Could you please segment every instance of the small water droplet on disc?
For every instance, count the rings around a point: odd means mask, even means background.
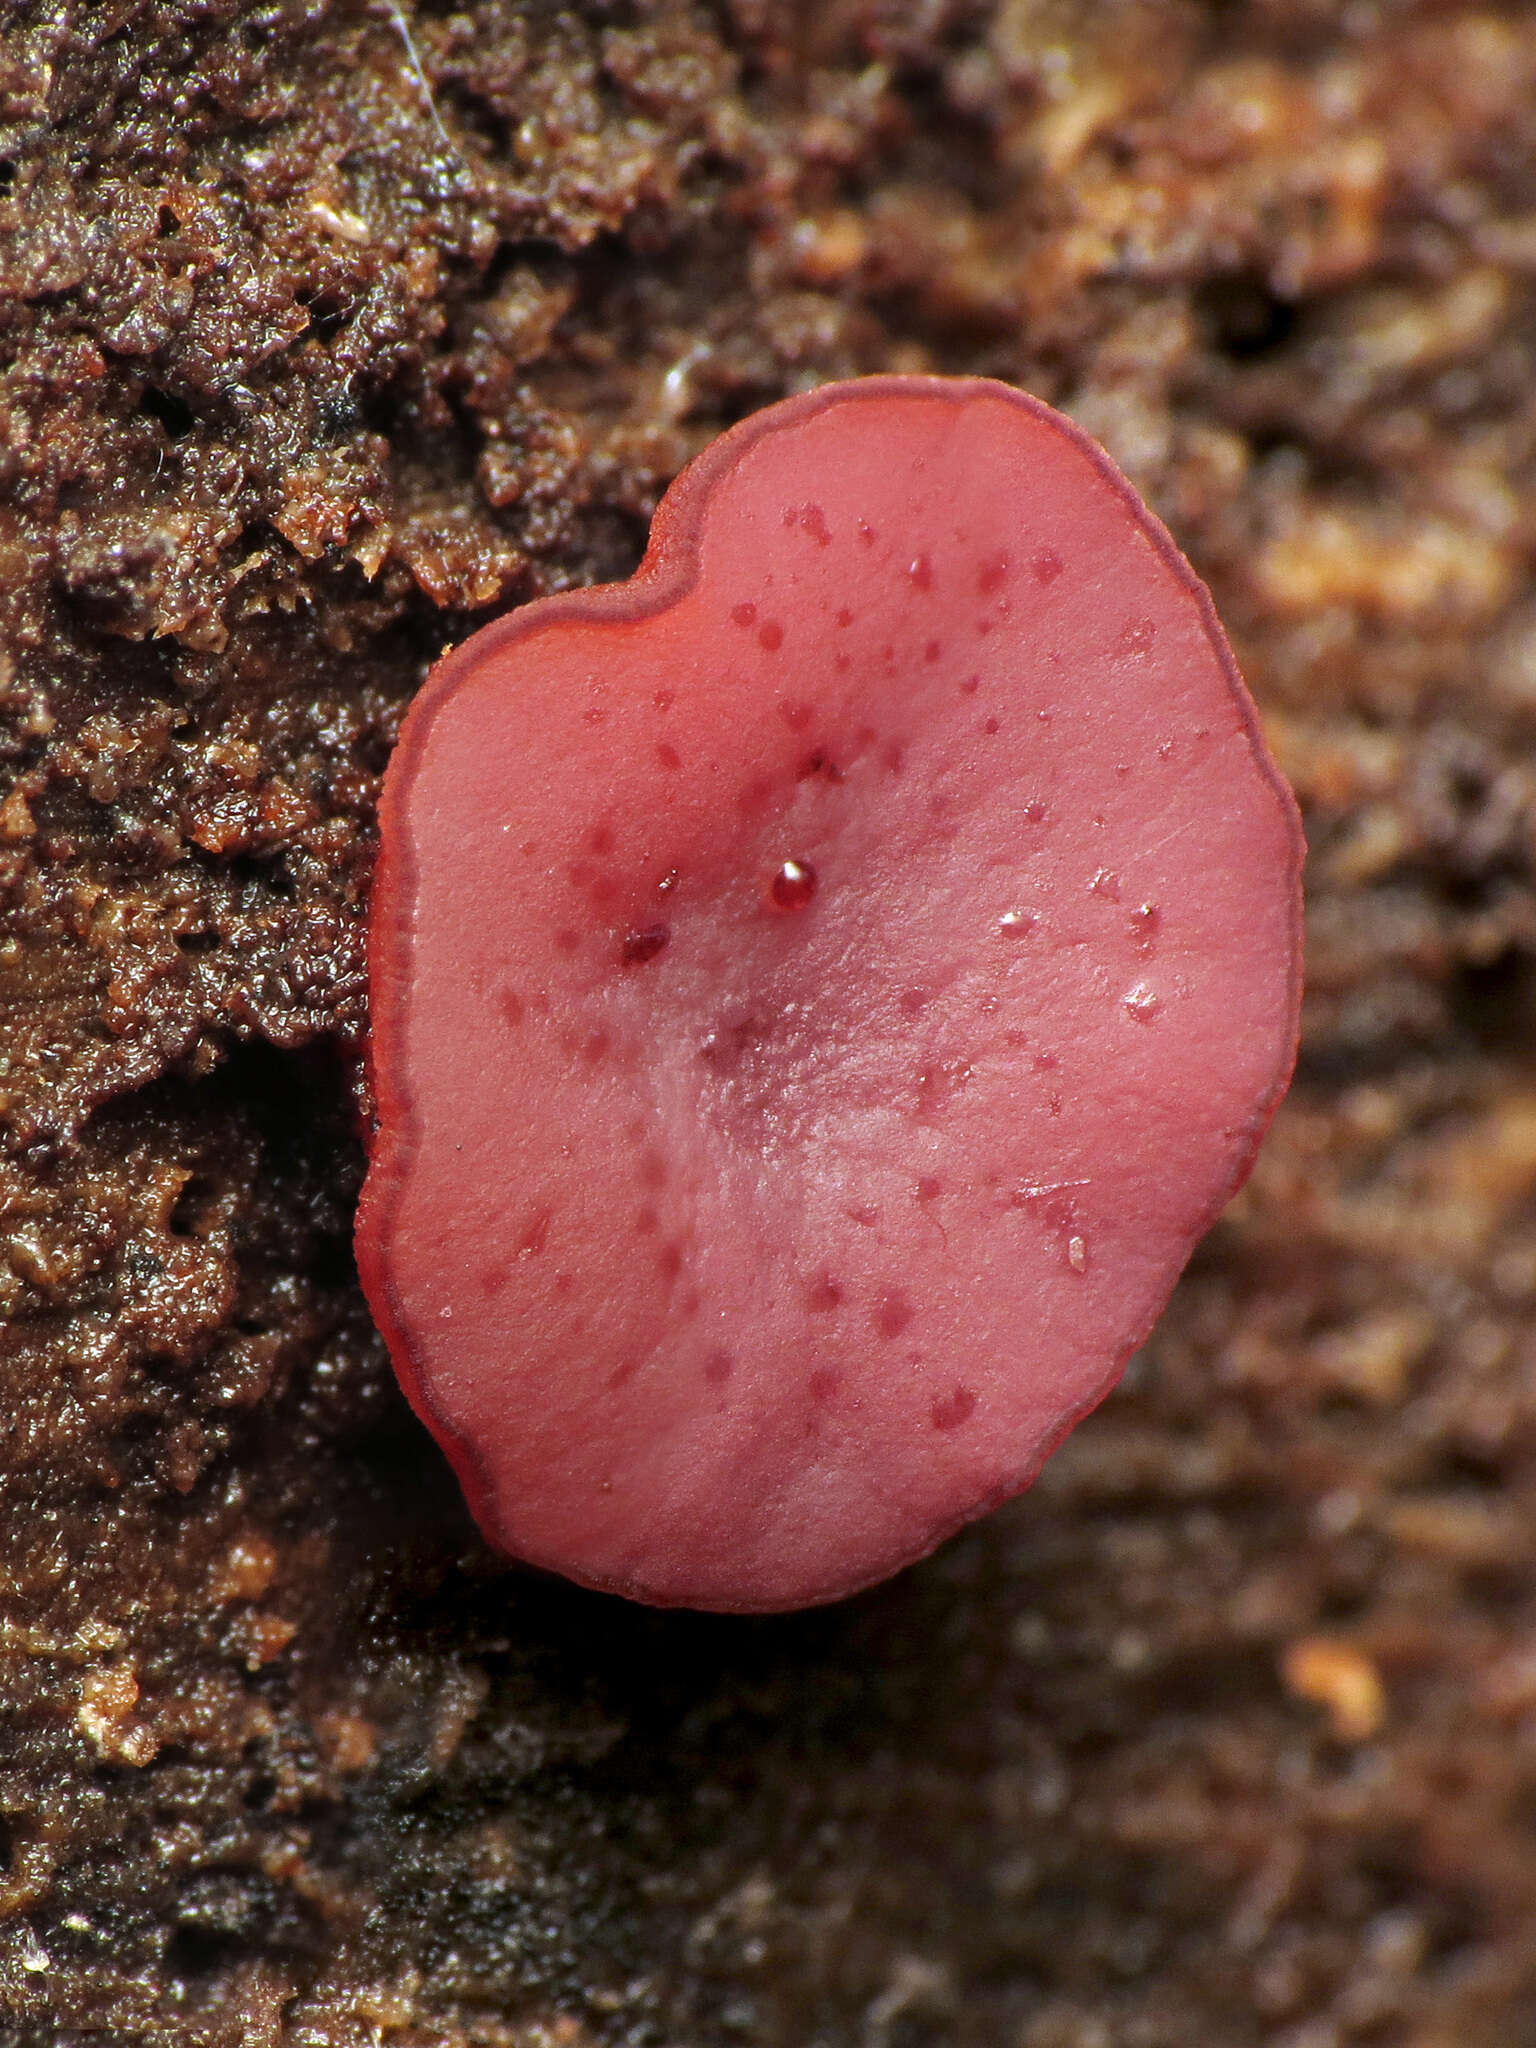
[[[875,1310],[872,1320],[879,1335],[889,1341],[901,1334],[912,1322],[915,1312],[911,1303],[899,1290],[890,1290],[882,1297]]]
[[[517,1248],[519,1258],[535,1257],[542,1253],[547,1242],[552,1216],[551,1210],[544,1209],[535,1213],[529,1220]]]
[[[1161,999],[1145,982],[1135,984],[1123,999],[1125,1009],[1133,1021],[1148,1025],[1154,1020],[1161,1008]]]
[[[769,886],[769,899],[775,907],[784,911],[801,910],[808,906],[817,889],[817,875],[810,863],[794,859],[784,861],[774,875]]]

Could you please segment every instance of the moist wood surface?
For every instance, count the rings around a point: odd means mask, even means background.
[[[0,25],[0,1138],[0,1531],[0,2042],[694,2048],[1508,2048],[1536,2031],[1536,983],[1536,590],[1536,18],[1519,6],[1044,4],[437,6],[149,0],[75,9],[19,3]],[[1311,990],[1301,1077],[1240,1203],[1207,1244],[1123,1391],[1059,1454],[1032,1495],[851,1607],[773,1623],[656,1616],[505,1570],[477,1545],[450,1478],[397,1396],[350,1271],[364,918],[376,782],[403,708],[435,654],[501,606],[633,567],[660,489],[720,425],[824,377],[912,368],[1003,375],[1062,405],[1107,444],[1211,581],[1311,834]]]

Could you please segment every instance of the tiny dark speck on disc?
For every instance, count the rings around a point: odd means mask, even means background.
[[[933,1427],[938,1430],[948,1430],[958,1427],[968,1419],[977,1406],[977,1396],[972,1390],[962,1385],[956,1385],[951,1392],[934,1401],[930,1410]]]
[[[665,924],[656,924],[641,930],[633,931],[624,938],[621,948],[621,963],[627,967],[641,965],[655,958],[668,945],[671,935],[670,927]]]

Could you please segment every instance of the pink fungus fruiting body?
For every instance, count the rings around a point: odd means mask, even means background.
[[[631,583],[528,604],[443,659],[412,708],[386,779],[370,939],[372,1062],[380,1116],[357,1228],[359,1269],[406,1391],[451,1458],[488,1539],[509,1554],[645,1601],[729,1610],[783,1609],[839,1597],[888,1574],[1028,1483],[1062,1435],[1104,1395],[1157,1316],[1193,1244],[1245,1176],[1293,1064],[1299,989],[1299,827],[1202,584],[1098,447],[1043,404],[983,380],[873,378],[785,401],[726,433],[673,484]]]

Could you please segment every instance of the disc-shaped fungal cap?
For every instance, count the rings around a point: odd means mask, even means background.
[[[374,1071],[380,1118],[357,1234],[361,1273],[406,1391],[451,1458],[489,1540],[512,1555],[645,1601],[748,1611],[834,1599],[889,1573],[1027,1483],[1066,1430],[1102,1397],[1159,1312],[1191,1247],[1244,1177],[1292,1068],[1297,1017],[1299,829],[1203,586],[1100,449],[1048,408],[992,382],[888,378],[830,387],[771,408],[724,435],[673,486],[631,583],[526,605],[441,661],[412,710],[386,780],[371,935]]]

